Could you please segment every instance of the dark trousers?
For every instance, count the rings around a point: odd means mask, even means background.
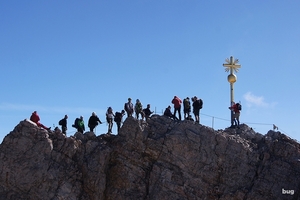
[[[90,132],[94,132],[93,131],[95,127],[96,126],[90,126],[89,129],[90,127]]]
[[[116,122],[117,126],[117,132],[119,133],[120,128],[121,126],[121,122]]]
[[[111,118],[106,118],[108,125],[108,133],[112,133],[113,121],[113,119]]]
[[[174,117],[176,117],[176,113],[178,110],[179,116],[179,120],[181,120],[181,106],[180,106],[177,108],[174,107]]]
[[[78,128],[77,131],[83,133],[84,132],[83,128]]]
[[[62,133],[66,135],[66,133],[67,127],[63,126],[62,127]]]

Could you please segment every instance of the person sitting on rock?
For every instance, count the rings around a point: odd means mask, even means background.
[[[179,120],[176,116],[172,114],[171,110],[171,106],[169,106],[165,109],[164,113],[164,117],[165,116],[169,117],[175,120]]]
[[[31,121],[35,123],[38,127],[41,127],[47,130],[50,130],[51,128],[50,126],[49,128],[45,126],[39,122],[40,120],[40,118],[38,114],[37,115],[37,111],[34,111],[31,116],[30,119]]]
[[[101,125],[102,123],[100,119],[99,119],[95,112],[93,112],[91,117],[90,115],[90,117],[88,123],[88,127],[90,128],[90,132],[93,132],[95,127],[98,125],[98,121]]]

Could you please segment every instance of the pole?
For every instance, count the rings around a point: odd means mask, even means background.
[[[234,98],[234,82],[230,82],[230,107],[233,106]],[[231,125],[232,125],[234,124],[233,119],[234,113],[232,109],[230,111],[231,115],[230,113],[231,119]],[[233,58],[231,55],[230,60],[230,64],[233,64]],[[230,74],[233,74],[233,68],[230,68]]]
[[[233,105],[234,99],[234,88],[233,83],[230,83],[230,107],[234,106]],[[234,123],[233,119],[234,113],[233,109],[230,109],[231,123],[232,126]]]
[[[227,73],[229,70],[230,74],[228,76],[228,81],[230,84],[230,107],[233,106],[234,98],[234,84],[236,81],[236,75],[232,72],[235,71],[236,73],[241,66],[241,65],[238,64],[238,59],[234,60],[233,56],[231,56],[230,59],[225,59],[226,63],[222,65],[227,68],[225,70]],[[231,120],[231,125],[233,125],[234,119],[233,120],[234,113],[232,109],[230,110]]]

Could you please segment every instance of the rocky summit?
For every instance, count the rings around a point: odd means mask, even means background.
[[[120,199],[137,200],[141,199],[150,200],[159,200],[170,199],[174,200],[215,199],[300,199],[300,144],[280,132],[269,131],[266,135],[257,133],[245,124],[241,125],[240,129],[233,129],[217,130],[188,121],[174,121],[163,116],[154,115],[146,122],[141,121],[130,117],[126,119],[118,135],[110,135],[104,134],[97,137],[92,131],[82,134],[78,132],[73,136],[67,137],[58,130],[51,132],[38,128],[35,124],[28,120],[21,121],[4,139],[0,147],[0,200],[7,200],[48,200],[116,200]]]

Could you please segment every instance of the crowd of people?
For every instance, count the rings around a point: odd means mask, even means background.
[[[108,126],[108,130],[107,134],[112,134],[113,122],[116,122],[117,127],[118,134],[126,111],[127,117],[132,117],[135,112],[135,118],[147,121],[154,112],[150,110],[150,104],[147,104],[147,107],[143,109],[143,106],[139,99],[136,99],[135,106],[132,102],[132,98],[128,98],[128,101],[124,105],[124,110],[114,113],[112,107],[108,107],[106,114],[106,119]],[[203,107],[203,103],[202,99],[195,96],[191,98],[192,104],[189,97],[185,98],[183,101],[175,95],[171,102],[174,106],[174,110],[172,113],[170,104],[166,109],[163,114],[165,116],[172,118],[172,119],[182,121],[181,112],[182,103],[183,105],[184,120],[188,120],[195,121],[196,123],[200,123],[200,111]],[[233,117],[231,121],[231,127],[239,127],[239,120],[241,105],[233,102],[232,106],[228,108],[233,111]],[[94,132],[94,130],[98,124],[102,124],[102,122],[96,114],[97,113],[93,112],[88,121],[88,125],[90,132]],[[84,133],[85,127],[83,116],[78,117],[80,118],[76,118],[74,123],[72,127],[76,128],[78,132]],[[51,127],[47,127],[40,123],[40,118],[36,110],[31,114],[30,120],[37,124],[38,127],[41,127],[47,130],[51,130]],[[62,133],[66,135],[67,127],[67,123],[68,115],[65,115],[63,119],[59,120],[58,124],[61,126]],[[191,111],[193,112],[195,120],[192,118]],[[190,109],[193,108],[193,110]]]

